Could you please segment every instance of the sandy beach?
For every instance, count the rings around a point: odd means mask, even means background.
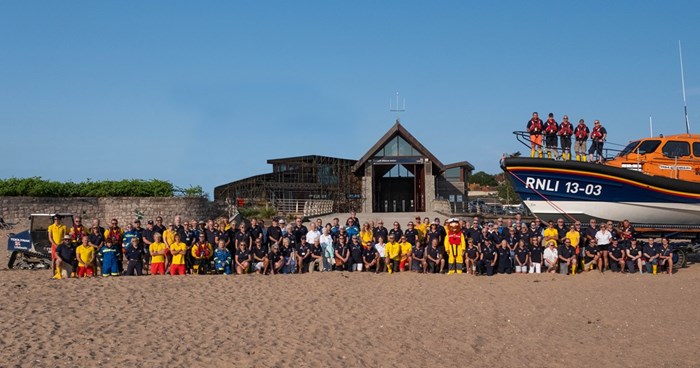
[[[589,273],[572,277],[556,275],[507,275],[488,278],[463,275],[375,274],[342,272],[270,276],[227,276],[138,277],[50,280],[48,271],[0,271],[0,286],[6,295],[0,313],[1,367],[137,366],[141,367],[326,366],[523,366],[532,367],[629,366],[691,367],[700,365],[700,357],[695,348],[700,342],[700,287],[700,268],[692,265],[671,277]]]

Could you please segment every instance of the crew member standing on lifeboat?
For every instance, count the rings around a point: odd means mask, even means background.
[[[590,132],[584,121],[584,119],[580,119],[578,125],[574,131],[575,141],[575,145],[574,147],[576,155],[576,161],[586,162],[587,155],[586,152],[586,143],[589,137]]]
[[[535,157],[536,152],[541,159],[542,156],[542,132],[543,124],[541,119],[539,119],[537,112],[533,112],[532,118],[528,121],[527,125],[527,129],[530,135],[531,149],[531,157]]]
[[[594,153],[597,162],[602,163],[603,159],[603,145],[605,141],[607,136],[607,132],[605,128],[601,125],[599,120],[594,120],[594,127],[591,132],[590,136],[592,143],[588,153],[590,154],[589,161],[593,161]]]
[[[546,138],[547,156],[549,158],[556,158],[558,154],[557,149],[558,145],[557,139],[558,125],[553,116],[553,113],[549,113],[548,118],[544,125],[544,130]]]
[[[560,124],[558,134],[560,138],[560,143],[562,151],[562,158],[565,160],[571,160],[571,139],[573,132],[572,126],[568,119],[568,115],[564,115],[562,123]]]

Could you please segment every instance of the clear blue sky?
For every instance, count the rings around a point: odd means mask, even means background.
[[[501,153],[522,150],[509,132],[522,130],[532,111],[569,115],[572,121],[600,119],[609,132],[609,141],[622,143],[649,134],[648,116],[653,113],[655,134],[684,132],[683,112],[677,42],[682,39],[691,130],[700,134],[700,2],[692,1],[252,1],[5,1],[0,3],[0,121],[2,139],[0,177],[40,176],[55,180],[154,178],[168,180],[179,186],[200,185],[209,192],[217,185],[271,170],[266,159],[311,154],[359,159],[393,123],[396,114],[389,112],[389,101],[398,90],[408,106],[401,123],[444,163],[469,160],[477,169],[496,174]]]

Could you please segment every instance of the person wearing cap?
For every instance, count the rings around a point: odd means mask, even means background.
[[[56,248],[56,273],[54,277],[56,279],[68,278],[73,277],[75,273],[76,253],[75,247],[72,243],[72,239],[70,235],[66,233],[61,241]]]
[[[141,276],[143,273],[143,261],[144,253],[142,249],[141,241],[137,237],[131,238],[131,243],[126,246],[125,251],[125,256],[127,260],[127,268],[125,272],[125,276]]]
[[[558,250],[556,247],[556,241],[551,240],[547,242],[546,241],[547,247],[544,251],[544,264],[547,269],[546,272],[551,273],[555,273],[557,265],[559,258]],[[536,241],[538,240],[533,240]]]
[[[88,235],[83,235],[81,238],[81,243],[76,249],[76,257],[78,262],[78,266],[77,277],[92,277],[94,274],[95,248],[90,245]]]
[[[59,244],[61,244],[65,235],[67,235],[67,229],[65,225],[61,223],[61,216],[57,214],[53,216],[53,223],[48,226],[47,232],[49,241],[51,245],[51,256],[52,262],[51,266],[52,272],[56,271],[55,265],[57,261],[57,257],[56,250]]]
[[[612,272],[619,272],[624,271],[625,267],[625,254],[626,252],[623,246],[620,245],[618,239],[613,239],[610,249],[609,248],[610,266]]]
[[[102,277],[113,276],[119,276],[120,274],[118,263],[118,249],[113,243],[113,238],[106,238],[104,246],[99,251],[102,261]]]
[[[443,245],[447,256],[447,260],[448,274],[462,273],[462,265],[464,262],[463,256],[466,249],[466,244],[465,237],[459,224],[459,222],[455,217],[448,220],[449,225],[446,232]]]
[[[627,268],[629,273],[634,273],[635,269],[635,264],[641,275],[642,273],[642,250],[638,247],[636,238],[632,238],[630,241],[630,245],[626,252],[626,262]]]

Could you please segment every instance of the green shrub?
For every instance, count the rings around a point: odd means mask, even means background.
[[[24,196],[47,197],[123,197],[127,196],[142,197],[172,197],[175,193],[174,187],[170,182],[154,179],[146,181],[137,179],[114,181],[90,181],[76,183],[71,181],[67,182],[60,182],[44,180],[39,177],[21,178],[0,179],[0,196]]]

